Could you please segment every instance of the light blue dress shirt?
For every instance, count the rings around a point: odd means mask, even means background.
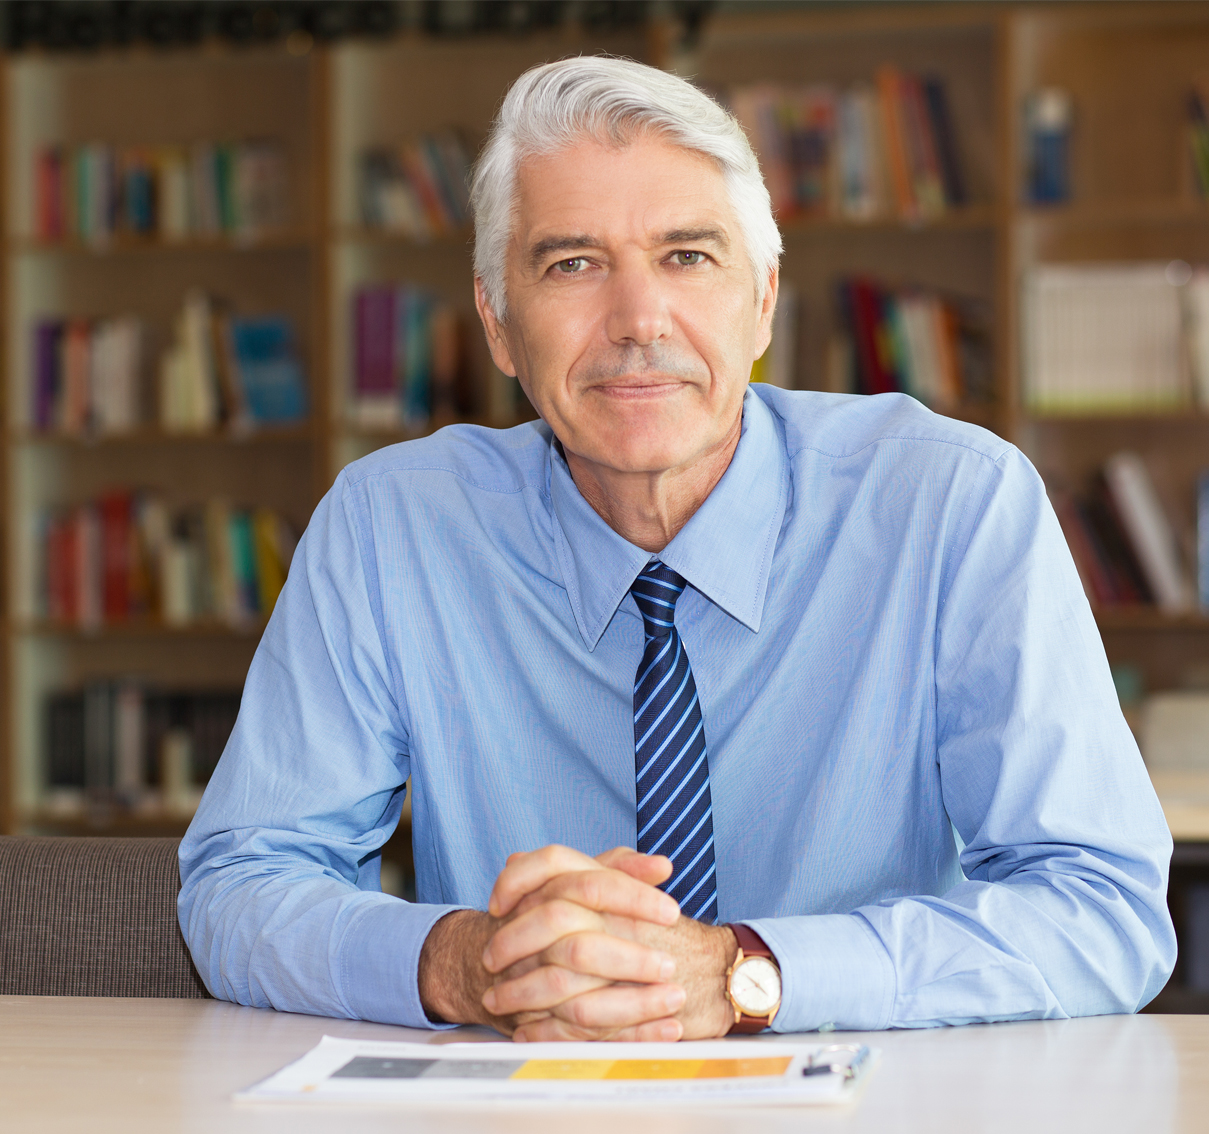
[[[1017,449],[983,430],[935,415],[903,396],[853,397],[752,387],[734,459],[712,494],[659,557],[690,582],[675,612],[702,703],[709,753],[720,921],[747,921],[775,951],[784,975],[777,1029],[877,1028],[1134,1011],[1158,993],[1174,965],[1175,943],[1164,895],[1172,840],[1131,734],[1120,713],[1097,628],[1038,475]],[[559,842],[591,854],[636,841],[632,690],[644,628],[628,588],[650,557],[609,528],[580,495],[546,426],[536,423],[501,432],[462,425],[376,453],[346,468],[314,513],[248,676],[238,723],[181,848],[180,920],[200,973],[214,995],[249,1005],[425,1026],[416,974],[421,945],[435,921],[459,905],[482,909],[508,853]],[[396,825],[410,775],[418,902],[380,893],[379,850]]]

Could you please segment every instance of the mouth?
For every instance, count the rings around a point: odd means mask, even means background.
[[[618,377],[601,383],[592,384],[591,390],[607,397],[629,400],[651,399],[665,397],[680,391],[689,384],[682,378],[666,376],[635,376]]]

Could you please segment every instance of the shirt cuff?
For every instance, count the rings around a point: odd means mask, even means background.
[[[428,1018],[421,1003],[418,985],[418,967],[422,947],[433,925],[448,914],[469,906],[418,904],[384,896],[384,900],[364,904],[349,924],[337,952],[338,978],[343,997],[352,1018],[418,1028],[441,1029],[457,1025],[436,1023]]]
[[[896,992],[896,978],[889,954],[860,914],[802,916],[742,921],[762,937],[774,954],[781,969],[783,1000],[771,1027],[777,1032],[796,1032],[835,1028],[843,1030],[880,1030],[889,1026]]]

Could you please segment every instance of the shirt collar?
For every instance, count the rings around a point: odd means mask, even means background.
[[[788,486],[788,462],[772,410],[750,388],[745,395],[741,436],[729,466],[705,502],[658,557],[683,576],[698,591],[752,631],[758,633],[776,539],[784,516]],[[593,650],[639,572],[647,565],[652,556],[611,529],[579,492],[554,439],[550,439],[551,501],[555,517],[554,534],[564,580],[577,625],[588,649]]]

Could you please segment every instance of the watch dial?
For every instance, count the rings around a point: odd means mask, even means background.
[[[781,983],[779,970],[771,961],[762,957],[755,957],[744,960],[734,972],[731,979],[731,993],[736,1003],[745,1014],[753,1016],[766,1016],[778,1004],[781,994]]]

